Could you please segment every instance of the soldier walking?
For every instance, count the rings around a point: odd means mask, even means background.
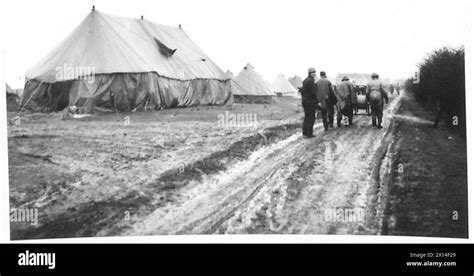
[[[396,86],[396,90],[398,94],[399,96],[400,94],[400,92],[401,88],[399,83],[398,82]]]
[[[353,84],[349,80],[348,76],[344,76],[341,83],[337,85],[336,93],[337,101],[337,124],[340,128],[343,115],[344,116],[347,116],[349,121],[349,125],[352,125],[353,117],[353,113],[354,113],[353,109],[357,101],[357,98]]]
[[[337,101],[333,87],[332,83],[326,78],[326,74],[323,70],[320,73],[320,79],[316,83],[317,99],[321,107],[321,113],[325,132],[329,127],[334,128],[334,106]]]
[[[384,103],[383,104],[384,99],[388,105],[388,93],[384,90],[382,82],[379,80],[379,76],[376,72],[371,75],[372,79],[368,84],[368,91],[366,96],[369,103],[370,103],[372,114],[372,126],[375,127],[382,128],[383,107]]]
[[[305,114],[302,127],[303,137],[308,138],[314,137],[313,132],[313,128],[315,120],[315,113],[318,106],[318,102],[317,98],[315,81],[316,71],[313,67],[308,70],[308,76],[303,82],[302,89],[301,87],[302,105],[304,110],[304,114]]]
[[[393,84],[392,83],[389,85],[389,89],[392,96],[393,95],[394,89],[395,88]]]

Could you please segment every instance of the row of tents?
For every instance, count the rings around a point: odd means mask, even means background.
[[[273,97],[287,97],[300,98],[297,88],[302,86],[294,86],[287,80],[283,74],[279,74],[277,78],[271,84],[266,81],[256,72],[251,64],[247,64],[239,74],[235,77],[231,71],[227,71],[227,75],[231,81],[231,89],[234,97],[234,101],[240,103],[270,103],[273,101]]]
[[[39,112],[49,112],[61,110],[68,106],[82,107],[89,112],[96,111],[118,111],[157,110],[165,108],[201,105],[224,105],[236,102],[269,102],[274,96],[284,96],[299,97],[296,87],[301,83],[300,77],[291,79],[293,85],[281,74],[271,85],[263,80],[249,63],[235,78],[230,72],[224,73],[189,37],[181,27],[172,27],[151,22],[143,19],[120,17],[97,11],[94,7],[89,14],[69,36],[33,67],[27,71],[23,95],[19,101],[20,110],[29,110]]]

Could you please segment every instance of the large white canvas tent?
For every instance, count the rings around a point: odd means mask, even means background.
[[[256,103],[269,103],[273,102],[273,98],[274,94],[271,89],[254,69],[253,65],[247,64],[243,69],[237,76],[235,80],[242,89],[237,91],[233,94],[235,102]]]
[[[291,97],[298,98],[299,96],[297,89],[290,84],[283,74],[279,74],[276,79],[275,79],[271,85],[272,91],[278,96],[289,96]]]
[[[21,101],[21,109],[48,112],[60,110],[69,105],[83,106],[89,109],[104,111],[124,111],[150,109],[155,110],[163,108],[199,105],[224,105],[232,98],[230,82],[223,71],[196,45],[180,27],[165,26],[141,19],[119,17],[100,12],[93,9],[77,28],[58,46],[37,64],[27,72],[24,92]]]
[[[6,82],[5,84],[7,96],[9,94],[13,94],[15,95],[16,93]]]

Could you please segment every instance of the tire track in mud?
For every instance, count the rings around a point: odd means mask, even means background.
[[[384,155],[379,153],[390,140],[386,135],[392,131],[390,116],[386,115],[384,124],[390,126],[380,131],[369,126],[370,116],[356,116],[356,126],[340,128],[323,133],[321,123],[316,125],[317,138],[303,140],[299,134],[294,134],[300,127],[300,123],[282,125],[265,129],[264,136],[257,134],[243,139],[231,145],[228,149],[214,153],[203,159],[179,168],[168,169],[156,179],[144,183],[124,196],[82,204],[44,221],[39,227],[14,232],[11,239],[90,236],[213,233],[259,233],[364,234],[380,233],[374,219],[367,219],[361,223],[344,224],[324,221],[324,210],[333,207],[361,207],[384,210],[383,201],[373,201],[381,195],[374,189],[376,181],[369,181],[380,169]],[[388,106],[389,113],[395,111],[396,102]],[[130,212],[130,220],[124,221],[124,212]],[[371,170],[374,163],[381,165]]]
[[[308,184],[307,178],[308,173],[314,169],[315,164],[310,155],[304,155],[304,153],[309,151],[323,153],[325,147],[318,147],[313,150],[314,145],[311,141],[307,141],[300,139],[296,145],[297,149],[290,149],[298,155],[281,161],[285,167],[278,169],[282,172],[278,175],[273,175],[265,179],[265,185],[255,196],[246,202],[245,206],[229,221],[222,225],[218,233],[266,233],[273,234],[287,231],[288,212],[282,212],[289,207],[290,203],[299,200],[302,189]],[[281,153],[280,157],[286,157],[287,155]]]
[[[275,143],[275,142],[288,137],[294,133],[296,129],[300,128],[300,124],[297,123],[293,124],[287,124],[265,129],[263,132],[264,136],[260,133],[245,138],[232,144],[229,148],[223,151],[216,152],[194,163],[188,164],[178,169],[178,171],[174,169],[163,172],[160,177],[156,180],[157,184],[165,190],[172,189],[183,186],[193,180],[201,181],[204,175],[214,174],[226,170],[230,164],[238,160],[244,160],[248,158],[250,154],[263,145],[267,145]]]
[[[271,211],[264,210],[266,214],[272,213],[267,219],[261,214],[261,210],[256,210],[257,217],[252,225],[243,231],[230,231],[237,233],[307,233],[318,234],[335,233],[342,234],[367,232],[365,222],[345,224],[328,222],[324,222],[324,210],[333,206],[344,207],[363,207],[367,206],[366,191],[373,183],[367,180],[371,170],[367,164],[383,158],[373,153],[375,149],[383,148],[383,142],[376,142],[392,130],[389,129],[382,133],[378,130],[363,126],[355,129],[338,129],[328,135],[318,135],[317,139],[319,144],[316,148],[310,149],[309,153],[305,158],[305,164],[297,170],[285,181],[286,188],[289,192],[286,198],[275,199],[286,202],[283,209]],[[350,165],[354,165],[354,161],[366,162],[365,169],[353,167],[348,179],[337,179],[342,170],[351,170]],[[275,231],[271,226],[278,219],[285,224]],[[354,179],[353,183],[350,182],[358,171],[360,179]],[[270,229],[261,226],[266,219]],[[360,117],[355,121],[359,124],[363,123],[364,119]],[[307,181],[295,181],[296,176],[300,180],[304,179]],[[359,148],[364,150],[359,152],[353,150]],[[255,225],[260,226],[258,230]]]
[[[285,224],[278,233],[319,233],[324,234],[332,231],[327,222],[323,224],[324,209],[334,206],[347,206],[346,201],[353,197],[354,192],[350,189],[351,187],[348,182],[352,176],[347,174],[339,178],[340,170],[350,170],[344,160],[353,160],[354,158],[348,154],[350,149],[353,145],[349,143],[344,143],[334,138],[345,140],[353,134],[359,134],[361,130],[340,129],[325,137],[321,137],[319,144],[315,149],[311,149],[311,154],[307,155],[305,164],[294,173],[294,177],[288,179],[286,183],[291,196],[286,199],[286,203],[283,209],[279,214],[281,222]],[[295,177],[303,178],[305,181],[295,181]],[[357,168],[351,168],[354,170],[360,170]]]
[[[178,206],[171,206],[164,210],[158,210],[135,225],[133,229],[125,234],[177,234],[216,233],[301,233],[374,234],[379,233],[380,226],[370,221],[374,209],[384,209],[383,199],[375,202],[379,205],[369,203],[383,196],[379,191],[380,179],[378,175],[388,148],[392,130],[390,116],[398,108],[398,99],[387,107],[385,128],[381,130],[369,127],[370,117],[359,117],[355,120],[359,125],[318,134],[316,138],[307,140],[301,138],[293,137],[283,140],[262,152],[255,152],[246,160],[220,175],[205,179],[183,194],[190,200]],[[325,222],[323,218],[324,209],[336,207],[366,208],[368,215],[365,220],[355,223]]]
[[[277,163],[266,164],[266,169],[263,169],[256,173],[251,173],[254,169],[256,164],[260,164],[267,156],[278,154],[279,151],[288,146],[293,148],[295,145],[289,144],[300,136],[295,134],[289,138],[276,143],[275,145],[267,147],[263,147],[251,154],[249,158],[238,163],[227,171],[209,177],[203,182],[198,185],[192,185],[185,190],[181,191],[184,198],[182,204],[177,206],[169,206],[170,208],[163,210],[158,210],[145,219],[141,222],[136,224],[130,234],[166,234],[205,233],[210,233],[212,229],[217,229],[222,221],[236,210],[238,206],[243,204],[255,194],[266,182],[265,176],[282,173],[278,170],[279,164]]]
[[[367,204],[368,213],[366,213],[365,222],[365,226],[371,230],[368,234],[382,234],[383,225],[385,220],[386,206],[389,188],[392,182],[393,166],[393,156],[396,152],[393,139],[397,127],[396,122],[392,122],[389,127],[380,144],[374,155],[371,168],[373,167],[370,179],[370,186],[367,192],[369,196]]]

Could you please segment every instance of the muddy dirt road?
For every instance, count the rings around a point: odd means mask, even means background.
[[[174,202],[156,210],[147,216],[135,220],[132,227],[122,233],[127,235],[240,233],[357,234],[380,234],[386,197],[386,176],[391,170],[390,153],[393,149],[393,126],[391,116],[398,110],[400,97],[393,99],[386,109],[382,130],[371,127],[370,117],[361,115],[356,117],[354,126],[342,126],[323,133],[321,124],[317,125],[316,133],[317,137],[304,140],[299,132],[252,153],[248,158],[237,163],[225,171],[210,175],[178,190],[179,199]]]
[[[450,173],[437,168],[445,166],[440,162],[434,163],[430,173],[445,181],[439,183],[440,191],[446,191],[444,182],[460,186],[428,216],[414,207],[428,200],[439,202],[445,200],[442,192],[431,200],[431,195],[419,194],[411,182],[429,187],[434,180],[426,181],[424,164],[432,160],[442,160],[429,146],[432,138],[444,141],[444,130],[431,133],[428,121],[402,110],[412,102],[404,94],[390,98],[390,103],[385,106],[383,129],[372,128],[371,117],[362,114],[355,116],[354,125],[323,131],[321,121],[317,121],[314,138],[304,139],[301,135],[301,109],[298,102],[279,102],[270,106],[245,105],[239,106],[168,110],[155,114],[131,114],[131,125],[124,126],[120,115],[108,115],[65,123],[55,115],[30,115],[22,117],[22,125],[9,127],[10,207],[39,209],[39,225],[11,223],[11,239],[22,239],[133,235],[189,234],[382,234],[426,233],[424,228],[410,233],[406,221],[422,219],[426,225],[437,224],[439,229],[429,235],[448,235],[457,231],[456,236],[464,236],[467,216],[457,225],[436,214],[454,209],[463,211],[464,205],[456,196],[467,184],[461,172],[456,179],[448,179]],[[259,114],[258,126],[249,128],[231,128],[216,124],[216,116],[225,112]],[[443,156],[453,155],[453,168],[462,172],[464,161],[457,157],[466,153],[460,140],[449,144],[439,142],[446,150]],[[403,129],[428,132],[424,141],[408,138]],[[399,159],[410,168],[410,173],[401,176]],[[419,212],[408,217],[407,208]],[[415,155],[408,155],[413,147]]]
[[[316,125],[316,138],[302,139],[300,132],[300,118],[263,122],[260,129],[222,130],[214,124],[193,122],[193,128],[189,128],[189,123],[169,122],[143,122],[125,127],[102,122],[51,123],[39,115],[22,127],[12,128],[9,134],[10,186],[10,205],[15,208],[40,208],[39,226],[12,224],[11,239],[92,236],[221,233],[380,234],[385,206],[387,177],[391,169],[390,155],[394,147],[392,133],[394,128],[391,117],[398,109],[400,97],[394,97],[386,108],[383,129],[371,128],[369,115],[355,116],[355,125],[339,127],[323,133],[320,121]]]

